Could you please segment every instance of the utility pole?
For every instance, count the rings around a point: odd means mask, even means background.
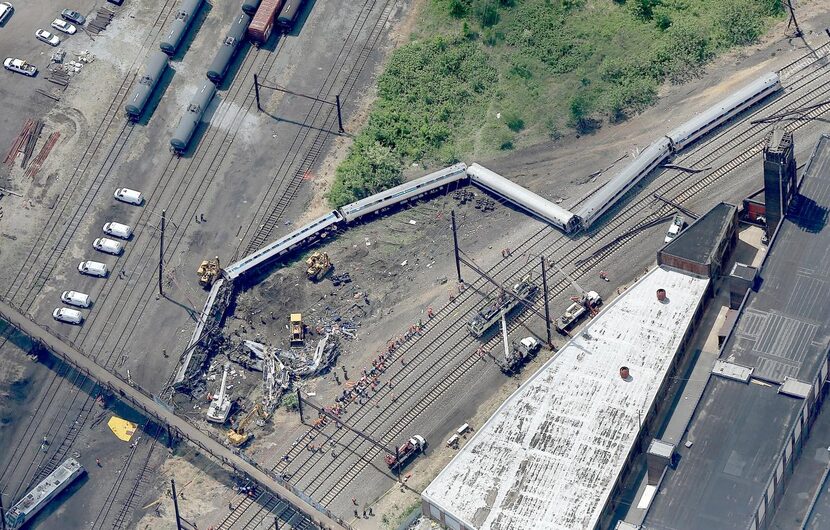
[[[256,102],[258,111],[262,111],[259,88],[258,77],[256,73],[253,74],[255,92]]]
[[[548,346],[552,349],[553,347],[551,329],[551,324],[549,304],[549,296],[547,282],[547,274],[546,270],[545,257],[541,255],[541,266],[543,290],[545,317],[546,331]]]
[[[177,530],[182,530],[181,520],[180,517],[176,490],[175,483],[174,479],[171,479],[171,488],[175,514],[176,520]]]
[[[340,95],[338,94],[335,96],[336,100],[336,106],[337,110],[338,122],[339,131],[341,134],[345,132],[343,125],[341,109]]]
[[[454,209],[451,212],[451,219],[453,236],[454,246],[455,263],[457,272],[457,277],[458,283],[463,283],[463,280],[461,276],[459,251],[456,222]]]
[[[787,0],[787,6],[790,13],[790,19],[788,23],[788,27],[793,24],[795,28],[795,37],[802,37],[803,33],[800,28],[796,19],[793,6],[792,4],[792,0]]]
[[[275,529],[278,530],[279,530],[279,516],[275,516],[274,525]]]
[[[304,423],[303,414],[303,410],[302,406],[303,402],[300,392],[299,388],[296,389],[296,394],[298,402],[298,409],[301,423]]]
[[[159,295],[164,297],[162,284],[163,282],[163,265],[164,245],[165,215],[166,211],[162,209],[161,217],[160,234],[159,261],[159,276],[158,281]]]

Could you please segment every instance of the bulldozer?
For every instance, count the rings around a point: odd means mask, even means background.
[[[330,270],[334,269],[327,253],[315,251],[309,257],[306,261],[307,269],[307,276],[310,281],[319,281],[323,279]]]
[[[291,313],[290,317],[291,331],[291,338],[290,342],[292,346],[304,346],[305,327],[302,320],[302,314],[298,313]]]
[[[267,420],[269,416],[262,405],[259,403],[241,419],[236,426],[228,430],[226,434],[228,443],[235,447],[239,447],[243,445],[251,439],[253,435],[245,430],[247,425],[257,416],[263,420]]]
[[[220,265],[218,256],[213,259],[207,260],[203,260],[197,270],[197,274],[199,277],[199,282],[201,286],[207,289],[211,287],[213,283],[218,277],[220,273]]]

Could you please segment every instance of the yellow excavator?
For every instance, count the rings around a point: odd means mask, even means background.
[[[332,270],[333,266],[327,254],[328,253],[315,251],[309,257],[306,261],[307,269],[307,276],[310,281],[319,281],[323,279],[328,272]]]
[[[252,434],[244,429],[253,420],[255,416],[259,416],[262,420],[267,420],[269,416],[261,404],[255,404],[257,405],[241,419],[236,426],[229,429],[226,435],[229,443],[235,447],[239,447],[243,445],[252,438]]]
[[[203,260],[197,270],[197,274],[199,277],[199,282],[202,287],[206,288],[210,288],[215,280],[217,279],[220,273],[220,265],[218,256],[210,260]]]

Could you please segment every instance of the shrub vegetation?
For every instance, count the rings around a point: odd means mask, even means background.
[[[358,134],[344,162],[337,169],[335,182],[328,199],[336,207],[402,182],[402,169],[414,163],[451,163],[462,157],[478,157],[560,136],[568,128],[584,134],[608,121],[618,122],[654,103],[660,84],[683,82],[699,74],[706,62],[727,49],[756,42],[773,20],[783,14],[781,0],[427,0],[411,42],[394,51],[378,83],[378,98],[370,114],[367,126]]]

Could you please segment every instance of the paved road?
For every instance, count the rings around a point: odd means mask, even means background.
[[[101,386],[109,389],[121,399],[145,413],[210,454],[224,465],[236,472],[245,474],[262,487],[278,497],[286,500],[305,514],[320,527],[345,530],[348,526],[325,515],[275,480],[259,468],[248,462],[197,428],[158,403],[149,395],[140,389],[132,386],[84,355],[77,349],[22,314],[3,300],[0,300],[0,317],[71,365]]]

